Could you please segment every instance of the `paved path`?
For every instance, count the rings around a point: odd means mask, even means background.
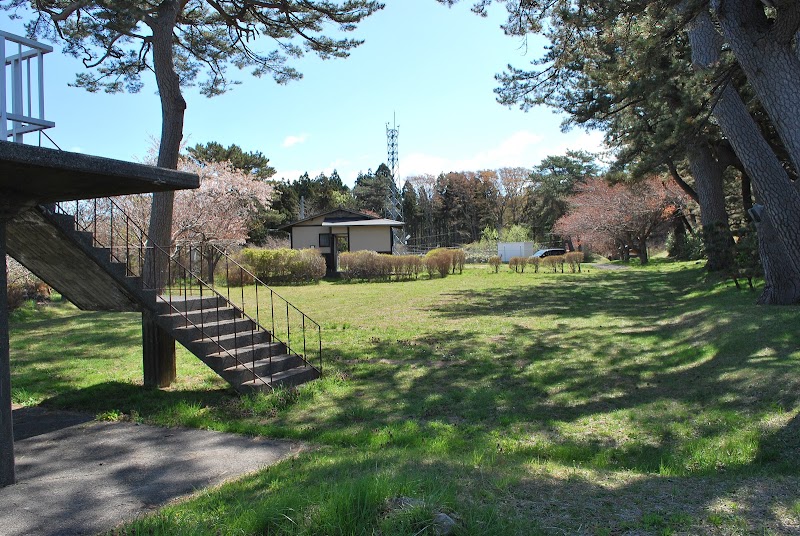
[[[178,428],[172,429],[126,423],[95,422],[84,414],[49,411],[38,408],[22,408],[14,410],[16,446],[17,484],[0,489],[0,536],[33,535],[38,536],[92,534],[109,530],[124,521],[152,511],[172,500],[274,463],[303,449],[301,444],[206,431]]]

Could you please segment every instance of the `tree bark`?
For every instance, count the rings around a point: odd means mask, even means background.
[[[713,113],[723,131],[750,178],[761,201],[765,206],[779,242],[782,248],[771,248],[762,252],[771,255],[786,255],[785,264],[791,265],[793,274],[800,274],[800,195],[793,185],[786,171],[760,131],[741,98],[733,87],[728,84],[720,89]],[[692,49],[692,61],[698,69],[706,69],[716,64],[719,57],[721,42],[708,13],[703,11],[693,21],[689,29],[689,38]],[[766,274],[767,267],[784,265],[783,261],[774,258],[763,260]]]
[[[796,89],[800,81],[800,60],[791,45],[791,40],[780,40],[774,32],[776,25],[767,20],[762,3],[750,0],[712,0],[711,6],[725,38],[758,98],[771,120],[790,157],[795,170],[800,172],[800,131],[797,127],[797,118],[800,113],[800,92]]]
[[[756,303],[764,305],[794,305],[800,303],[800,275],[792,264],[788,262],[787,256],[783,253],[781,244],[777,237],[767,210],[762,213],[761,223],[756,223],[759,246],[759,251],[764,272],[765,288]]]
[[[180,79],[174,68],[173,33],[180,7],[176,0],[166,0],[159,6],[158,16],[148,22],[152,32],[153,63],[162,111],[162,127],[157,164],[161,168],[177,169],[186,104],[181,92]],[[148,231],[149,240],[145,265],[145,283],[158,292],[166,288],[173,216],[174,192],[159,192],[153,194],[153,198]],[[175,340],[156,323],[151,314],[144,312],[142,316],[144,385],[163,387],[168,386],[175,378]]]
[[[708,143],[703,140],[696,139],[686,146],[690,168],[695,181],[695,185],[701,212],[701,221],[706,254],[708,258],[707,269],[711,272],[729,270],[733,264],[733,248],[734,244],[729,225],[729,220],[725,205],[723,165],[719,163],[712,153]]]

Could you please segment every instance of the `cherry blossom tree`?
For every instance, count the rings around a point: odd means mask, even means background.
[[[177,167],[182,171],[198,174],[201,186],[195,190],[176,191],[172,227],[171,242],[175,247],[184,245],[217,246],[208,250],[216,252],[212,255],[207,255],[208,273],[213,274],[215,266],[222,253],[234,245],[244,244],[248,235],[248,225],[260,207],[269,206],[273,188],[268,182],[255,179],[244,171],[237,169],[229,162],[203,162],[181,157]],[[121,202],[126,211],[143,230],[150,218],[149,195],[125,196]]]
[[[648,262],[648,240],[656,230],[677,216],[678,210],[687,202],[688,197],[670,181],[654,176],[634,184],[611,184],[600,178],[590,179],[576,188],[576,193],[568,198],[569,212],[555,223],[554,232],[592,245],[609,253],[622,250],[624,257],[632,246],[636,249],[643,264]]]

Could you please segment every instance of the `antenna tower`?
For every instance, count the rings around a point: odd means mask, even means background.
[[[387,211],[390,218],[399,221],[403,221],[401,187],[399,184],[400,179],[398,171],[399,164],[398,151],[398,145],[399,127],[396,123],[396,116],[393,116],[393,122],[391,128],[389,123],[386,123],[387,149],[387,163],[391,173],[390,193],[387,202]],[[392,228],[393,235],[394,253],[398,253],[398,246],[405,244],[403,229]]]

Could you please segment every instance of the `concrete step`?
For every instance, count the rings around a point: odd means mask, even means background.
[[[252,377],[253,373],[262,378],[267,379],[284,371],[303,366],[304,362],[299,356],[292,354],[281,354],[272,357],[263,359],[253,362],[247,362],[226,368],[222,373],[223,377],[233,385],[237,385],[253,379]]]
[[[191,311],[187,313],[181,312],[175,312],[168,314],[160,315],[161,317],[170,322],[173,326],[177,327],[186,326],[187,320],[191,323],[198,325],[217,321],[230,320],[236,318],[242,318],[241,313],[233,307],[221,307],[203,311]]]
[[[255,323],[246,318],[234,318],[217,321],[212,320],[185,325],[181,325],[180,320],[174,329],[177,331],[186,330],[189,338],[195,340],[201,337],[202,332],[207,336],[214,337],[221,335],[227,336],[236,333],[244,333],[249,334],[260,329]]]
[[[179,295],[163,296],[159,299],[159,314],[169,314],[178,311],[182,312],[193,311],[207,311],[218,308],[223,308],[228,306],[227,301],[223,298],[212,294],[209,296],[183,296]]]
[[[207,355],[220,352],[219,348],[221,347],[229,351],[234,349],[261,343],[269,343],[271,340],[271,334],[262,330],[253,331],[249,330],[241,332],[217,336],[197,338],[193,340],[193,343],[200,345],[205,349],[204,354]]]
[[[269,391],[271,387],[287,387],[296,386],[311,381],[320,377],[320,373],[314,368],[309,366],[295,368],[280,372],[272,376],[271,383],[268,378],[244,381],[237,389],[244,392],[253,391]]]
[[[218,372],[237,365],[237,359],[239,363],[246,363],[267,358],[271,355],[276,356],[284,354],[286,350],[285,346],[281,343],[275,342],[269,342],[265,343],[260,343],[250,346],[246,346],[226,351],[221,350],[217,347],[212,353],[206,354],[203,360],[213,369]]]

